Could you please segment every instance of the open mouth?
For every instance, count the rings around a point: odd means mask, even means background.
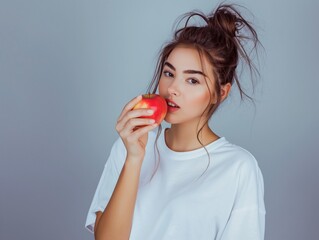
[[[170,100],[166,99],[167,104],[169,108],[179,109],[180,108],[177,104]]]

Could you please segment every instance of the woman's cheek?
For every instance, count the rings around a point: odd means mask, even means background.
[[[209,93],[208,95],[206,91],[202,91],[204,92],[200,92],[191,98],[189,100],[189,104],[195,107],[195,106],[199,109],[205,109],[207,106],[209,102]]]
[[[165,98],[168,98],[169,97],[168,90],[169,85],[167,81],[163,80],[162,82],[160,79],[159,83],[158,88],[159,95]]]

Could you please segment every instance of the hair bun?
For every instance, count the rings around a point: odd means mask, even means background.
[[[216,28],[225,32],[228,36],[235,37],[238,30],[237,28],[238,24],[238,18],[236,14],[237,12],[231,7],[233,6],[224,5],[219,7],[218,7],[214,13],[208,18],[208,25],[215,29],[217,29]]]

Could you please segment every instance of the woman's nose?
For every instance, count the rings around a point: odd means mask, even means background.
[[[180,94],[179,88],[178,87],[176,83],[176,79],[168,88],[168,91],[169,95],[179,96]]]

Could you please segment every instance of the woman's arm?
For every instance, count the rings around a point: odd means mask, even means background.
[[[112,196],[108,204],[103,213],[99,212],[97,215],[95,226],[95,239],[97,240],[101,239],[105,240],[109,239],[116,240],[118,239],[125,240],[129,239],[131,229],[135,203],[138,187],[141,166],[135,160],[127,158],[124,165]]]
[[[145,153],[145,150],[148,138],[148,132],[157,126],[153,120],[141,117],[153,114],[153,110],[149,109],[139,109],[131,110],[141,99],[140,95],[127,104],[124,108],[116,124],[116,129],[120,136],[125,146],[127,154],[126,159],[115,187],[111,197],[103,213],[98,213],[96,220],[95,228],[94,232],[96,240],[128,240],[130,235],[134,210],[138,188],[141,168]]]

